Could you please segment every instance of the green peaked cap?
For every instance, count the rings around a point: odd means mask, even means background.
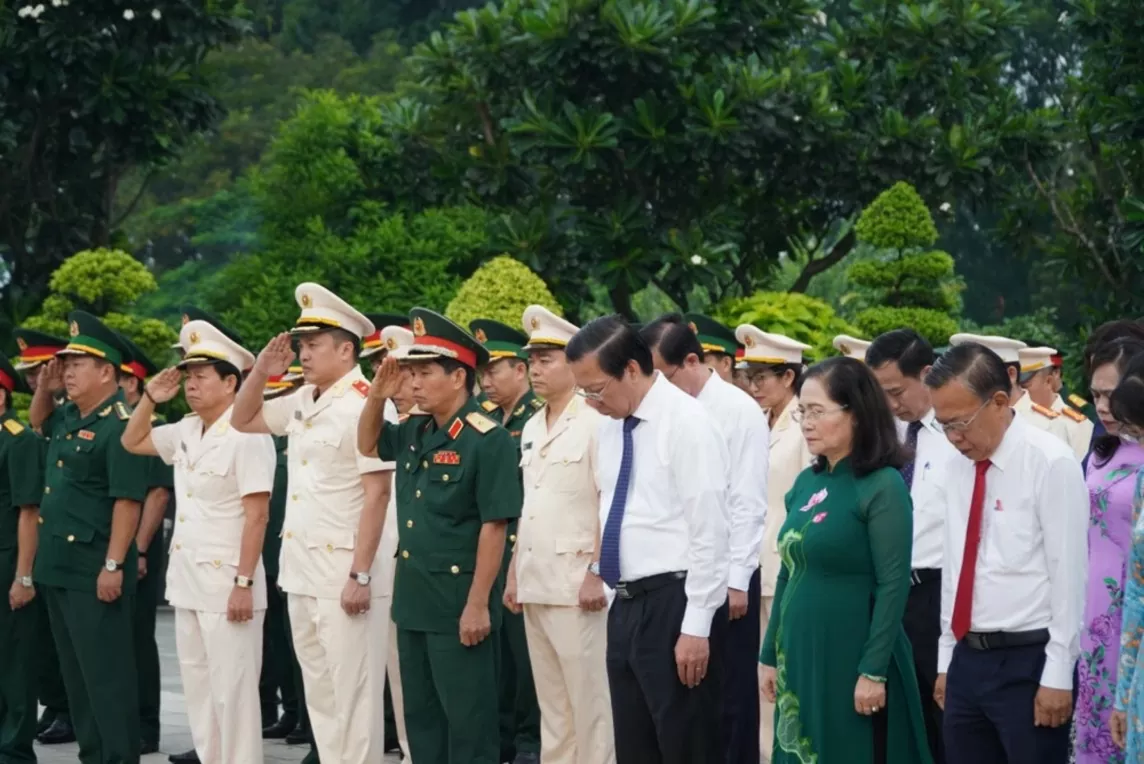
[[[53,358],[57,352],[67,346],[67,340],[39,331],[28,329],[19,328],[13,331],[20,354],[15,360],[15,369],[20,372],[29,370]]]
[[[477,319],[470,322],[469,327],[477,341],[481,343],[487,350],[492,361],[514,357],[526,361],[528,357],[523,348],[529,341],[527,336],[521,331],[498,321],[487,319]]]
[[[116,333],[125,351],[123,361],[120,367],[123,371],[143,380],[158,373],[158,368],[134,342],[121,333]]]
[[[19,373],[5,354],[0,353],[0,385],[11,392],[28,393],[32,392],[23,374]],[[9,408],[12,404],[9,400]]]
[[[451,358],[474,370],[488,363],[489,354],[485,347],[461,327],[444,316],[425,308],[413,308],[410,313],[410,322],[414,336],[414,343],[410,349],[406,362]]]
[[[68,317],[71,338],[68,345],[58,354],[87,355],[105,360],[119,369],[128,353],[118,334],[104,325],[98,318],[84,311],[77,310],[70,313]]]
[[[723,353],[734,357],[741,346],[736,339],[734,331],[717,321],[705,315],[696,313],[687,313],[685,319],[696,334],[704,351]]]

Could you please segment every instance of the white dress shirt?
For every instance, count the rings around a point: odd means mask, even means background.
[[[968,461],[950,442],[935,417],[934,411],[930,409],[920,420],[922,426],[918,431],[913,480],[910,492],[913,505],[913,526],[914,530],[911,568],[916,569],[941,569],[943,560],[945,513],[945,500],[939,488],[949,482],[948,463],[952,460]]]
[[[730,560],[729,587],[747,592],[751,578],[758,569],[767,509],[767,479],[770,432],[766,416],[757,404],[748,394],[712,372],[696,398],[705,408],[721,432],[727,447],[728,488],[727,503]]]
[[[656,371],[653,384],[634,414],[640,421],[632,433],[634,454],[620,538],[620,579],[628,582],[667,572],[687,571],[685,587],[688,602],[681,625],[681,633],[707,638],[714,613],[726,601],[728,585],[726,491],[727,460],[725,443],[702,403],[680,390]],[[606,527],[623,455],[623,420],[603,417],[598,434],[597,482],[600,488],[600,528]]]
[[[1050,631],[1040,685],[1057,689],[1072,689],[1073,669],[1077,660],[1087,574],[1087,532],[1090,499],[1079,463],[1068,444],[1028,424],[1022,417],[1015,415],[987,470],[981,536],[976,568],[970,630],[978,632],[1023,631],[1046,628]],[[975,464],[966,458],[948,462],[946,478],[939,489],[946,501],[945,562],[942,579],[942,634],[939,644],[939,673],[947,672],[955,645],[951,622],[961,568],[975,475]]]
[[[151,441],[158,455],[167,465],[173,465],[177,508],[166,578],[166,597],[173,607],[205,612],[225,613],[238,569],[246,517],[242,501],[243,496],[272,492],[277,457],[273,442],[269,435],[241,433],[230,426],[231,411],[229,407],[204,433],[202,419],[190,415],[175,423],[158,426],[152,430]],[[264,569],[260,556],[252,576],[254,608],[260,610],[268,607]]]

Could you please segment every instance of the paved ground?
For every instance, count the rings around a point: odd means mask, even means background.
[[[176,660],[172,610],[161,608],[158,617],[157,633],[161,660],[162,676],[161,720],[162,724],[160,746],[162,753],[142,757],[141,764],[157,764],[167,761],[167,754],[186,751],[193,747],[187,721],[181,683]],[[264,764],[299,763],[309,748],[305,746],[288,746],[279,741],[264,741]],[[78,749],[75,744],[59,746],[43,746],[36,744],[36,751],[40,764],[76,764]],[[391,754],[383,759],[386,763],[399,761],[399,757]]]

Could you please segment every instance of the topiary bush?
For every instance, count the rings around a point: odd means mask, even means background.
[[[471,320],[480,318],[496,320],[515,328],[520,327],[524,309],[533,304],[539,304],[562,316],[563,310],[542,279],[520,262],[506,255],[491,259],[478,268],[468,280],[463,283],[445,310],[446,317],[466,328]]]
[[[812,346],[807,355],[814,359],[821,359],[834,354],[832,343],[834,337],[839,334],[859,334],[859,330],[843,319],[826,303],[800,293],[774,292],[761,291],[744,298],[734,298],[719,305],[712,311],[713,316],[733,329],[741,324],[752,324],[767,332],[781,334]]]
[[[941,347],[948,344],[950,336],[958,332],[958,322],[949,316],[934,310],[924,308],[908,307],[877,306],[860,311],[855,320],[862,336],[872,338],[889,331],[901,328],[913,328],[935,347]]]
[[[899,182],[878,196],[862,213],[855,227],[857,239],[880,249],[902,249],[931,247],[937,241],[938,232],[927,207],[912,185],[904,182]]]

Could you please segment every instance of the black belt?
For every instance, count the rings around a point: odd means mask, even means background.
[[[622,599],[632,599],[686,578],[686,572],[680,571],[653,575],[632,581],[618,581],[615,591],[617,596]]]
[[[940,581],[941,577],[941,569],[913,569],[910,576],[911,586],[913,586],[934,581]]]
[[[1037,629],[1028,631],[1014,632],[968,632],[962,641],[970,648],[976,650],[989,650],[1048,644],[1049,638],[1049,629]]]

